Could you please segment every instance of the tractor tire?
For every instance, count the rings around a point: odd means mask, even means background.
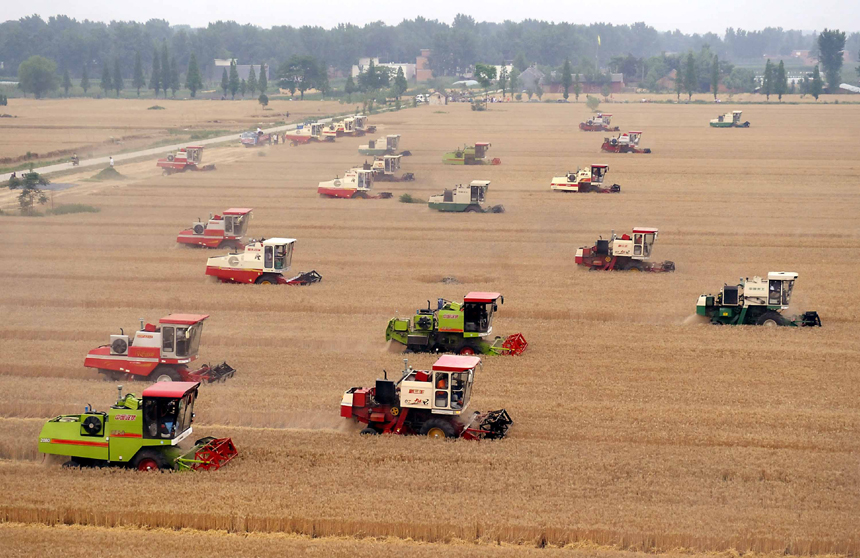
[[[423,424],[419,432],[421,435],[436,439],[441,438],[456,438],[457,436],[455,429],[449,420],[447,420],[434,418],[427,421]]]
[[[163,365],[157,367],[148,375],[148,380],[156,382],[181,381],[181,376],[174,368]]]
[[[479,209],[474,206],[468,206],[465,210],[466,213],[476,213],[480,212]]]
[[[460,355],[466,355],[471,356],[480,354],[477,348],[469,344],[465,344],[457,348],[456,353]]]
[[[781,326],[786,324],[785,320],[779,313],[772,311],[768,311],[759,317],[756,321],[756,325],[773,327],[774,326]]]
[[[271,275],[267,274],[259,277],[255,280],[255,284],[268,285],[277,285],[278,283],[276,276]]]
[[[374,435],[378,435],[379,433],[377,430],[371,427],[366,427],[360,431],[360,435],[363,436]]]
[[[131,467],[140,471],[164,470],[172,468],[165,457],[163,453],[157,450],[149,449],[141,449],[132,460],[130,464]]]

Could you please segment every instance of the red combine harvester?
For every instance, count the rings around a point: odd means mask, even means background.
[[[605,138],[601,148],[603,151],[613,153],[642,153],[647,154],[651,153],[651,148],[639,148],[639,142],[642,135],[642,131],[632,131],[621,134],[616,138]]]
[[[302,286],[319,282],[323,279],[317,271],[302,272],[291,278],[284,277],[284,273],[290,269],[295,239],[279,238],[272,238],[250,243],[241,252],[208,258],[205,275],[216,277],[221,283],[240,283],[273,285],[282,284]]]
[[[256,132],[247,131],[241,134],[240,137],[240,141],[243,146],[247,148],[260,146],[266,144],[271,145],[273,141],[271,133],[263,133],[262,131]]]
[[[208,171],[215,170],[215,164],[202,165],[202,146],[189,146],[181,149],[174,155],[172,154],[163,159],[157,160],[157,166],[163,169],[162,174],[167,175],[188,170],[197,171]]]
[[[675,271],[675,262],[667,261],[657,263],[649,261],[653,246],[658,234],[658,229],[649,227],[637,227],[633,229],[633,237],[627,234],[618,237],[613,230],[609,240],[598,239],[593,247],[582,247],[577,250],[575,258],[576,263],[587,267],[591,270],[615,270],[639,272],[643,271],[652,272],[664,272]]]
[[[610,123],[612,114],[604,113],[599,113],[594,117],[590,118],[585,122],[581,122],[579,125],[580,130],[585,131],[617,132],[621,130],[618,126],[610,127]]]
[[[476,370],[481,363],[481,358],[474,356],[444,355],[437,360],[430,371],[413,370],[406,360],[402,376],[397,382],[387,379],[387,372],[382,379],[377,379],[374,388],[354,387],[344,393],[341,404],[341,416],[367,425],[360,434],[382,434],[423,435],[432,438],[499,439],[504,437],[513,421],[504,409],[485,413],[467,412]]]
[[[141,329],[131,338],[121,330],[120,335],[110,335],[110,343],[89,351],[84,364],[87,368],[96,368],[107,380],[139,379],[158,382],[169,381],[210,382],[226,380],[234,375],[235,370],[224,362],[214,367],[205,365],[194,371],[188,366],[197,359],[204,320],[210,315],[184,314],[171,314],[159,320],[159,325],[141,322]]]
[[[220,215],[211,216],[207,224],[200,221],[193,223],[191,228],[181,231],[177,237],[177,243],[209,248],[230,247],[241,249],[245,247],[242,241],[246,233],[248,225],[252,215],[252,208],[229,208]]]

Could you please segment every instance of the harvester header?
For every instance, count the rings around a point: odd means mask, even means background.
[[[482,366],[480,358],[475,356],[443,355],[439,358],[429,371],[415,370],[408,365],[408,360],[404,360],[404,368],[399,381],[389,380],[386,373],[372,388],[352,387],[344,393],[341,403],[341,416],[366,425],[362,435],[379,434],[423,435],[432,438],[499,439],[504,437],[513,421],[504,409],[486,413],[468,412],[472,390],[477,368]]]
[[[46,422],[39,436],[39,452],[71,457],[66,466],[122,465],[143,471],[159,469],[186,470],[215,470],[229,462],[238,453],[230,438],[199,438],[190,450],[179,449],[179,443],[191,436],[194,417],[193,407],[198,395],[199,382],[159,382],[145,389],[140,399],[132,393],[122,396],[122,386],[118,386],[119,394],[117,402],[106,411],[97,411],[88,405],[82,414],[60,415]]]

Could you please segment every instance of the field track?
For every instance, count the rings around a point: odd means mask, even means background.
[[[163,177],[152,162],[118,165],[123,181],[85,182],[94,170],[61,179],[80,185],[55,194],[54,203],[83,203],[100,207],[100,213],[34,218],[0,216],[0,480],[0,543],[25,555],[46,553],[47,540],[72,557],[115,537],[117,546],[144,547],[143,533],[159,547],[223,544],[223,555],[293,554],[452,556],[574,553],[615,558],[629,550],[856,555],[860,550],[860,444],[857,246],[860,239],[859,105],[759,105],[743,107],[749,130],[710,130],[706,122],[731,105],[612,104],[613,124],[645,132],[642,143],[653,155],[599,154],[603,134],[574,130],[588,112],[581,104],[494,104],[487,113],[473,113],[467,104],[412,109],[373,117],[380,134],[400,133],[413,183],[375,185],[396,195],[392,200],[328,200],[316,196],[316,185],[365,160],[356,151],[361,139],[341,138],[335,144],[249,149],[222,146],[205,153],[218,171]],[[226,360],[239,370],[234,380],[201,388],[194,433],[232,436],[242,455],[223,470],[206,474],[137,474],[123,469],[67,471],[36,453],[38,428],[51,415],[111,404],[116,389],[82,366],[84,353],[120,331],[175,311],[210,313],[200,350],[204,362]],[[399,354],[383,342],[386,322],[440,297],[458,299],[471,290],[499,290],[506,298],[494,327],[501,336],[521,331],[531,344],[522,358],[486,357],[471,403],[479,411],[506,407],[516,421],[506,441],[437,443],[406,437],[362,438],[337,415],[342,391],[400,369],[405,355],[414,366],[430,366],[431,356]],[[297,237],[293,270],[319,270],[324,282],[304,289],[219,285],[203,277],[206,252],[175,246],[175,234],[196,219],[232,206],[255,207],[251,235]],[[743,277],[779,270],[799,272],[791,313],[817,309],[825,326],[820,329],[711,327],[693,319],[697,296]],[[572,263],[576,248],[639,225],[660,227],[654,257],[676,262],[674,274],[589,273]],[[506,205],[504,215],[437,214],[421,204],[398,204],[401,192],[422,198],[471,179],[490,179],[489,203]],[[609,180],[623,186],[618,196],[550,193],[550,178],[594,161],[610,164]],[[474,141],[489,141],[501,167],[463,168],[441,166],[441,153]],[[7,209],[15,197],[0,192],[0,206]]]

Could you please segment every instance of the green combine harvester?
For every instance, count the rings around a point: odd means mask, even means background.
[[[230,438],[200,438],[191,448],[183,449],[178,445],[192,435],[193,407],[198,394],[199,382],[158,382],[143,391],[143,397],[139,398],[132,394],[122,395],[122,386],[119,386],[119,400],[106,411],[97,411],[88,405],[84,413],[58,416],[46,422],[40,433],[38,448],[41,453],[71,457],[65,466],[96,466],[119,465],[144,471],[160,469],[177,470],[212,470],[220,468],[238,454]]]
[[[442,160],[443,164],[464,165],[500,165],[502,161],[498,158],[488,159],[487,152],[491,144],[486,142],[480,142],[472,146],[465,146],[452,152],[444,153]]]
[[[741,122],[742,111],[736,110],[731,113],[727,113],[719,116],[715,119],[710,120],[709,127],[726,128],[730,128],[734,127],[739,128],[750,128],[750,121]]]
[[[453,353],[464,355],[486,354],[491,355],[521,355],[529,345],[521,334],[514,334],[507,337],[491,337],[493,314],[504,300],[501,294],[496,292],[469,292],[461,303],[438,299],[436,309],[432,309],[429,300],[426,309],[419,309],[413,318],[392,318],[389,322],[386,331],[386,341],[395,341],[406,346],[407,351],[416,352]]]
[[[505,209],[503,205],[489,206],[484,205],[490,181],[484,180],[474,180],[468,185],[459,185],[450,190],[446,189],[443,193],[428,197],[428,205],[430,209],[447,212],[504,213]]]
[[[798,274],[793,272],[769,272],[767,279],[756,276],[751,279],[741,279],[738,285],[725,285],[717,295],[704,294],[699,297],[697,304],[697,314],[708,318],[712,324],[719,325],[807,326],[821,326],[821,319],[816,311],[808,311],[801,315],[789,318],[782,315],[782,311],[788,309],[792,290]]]

